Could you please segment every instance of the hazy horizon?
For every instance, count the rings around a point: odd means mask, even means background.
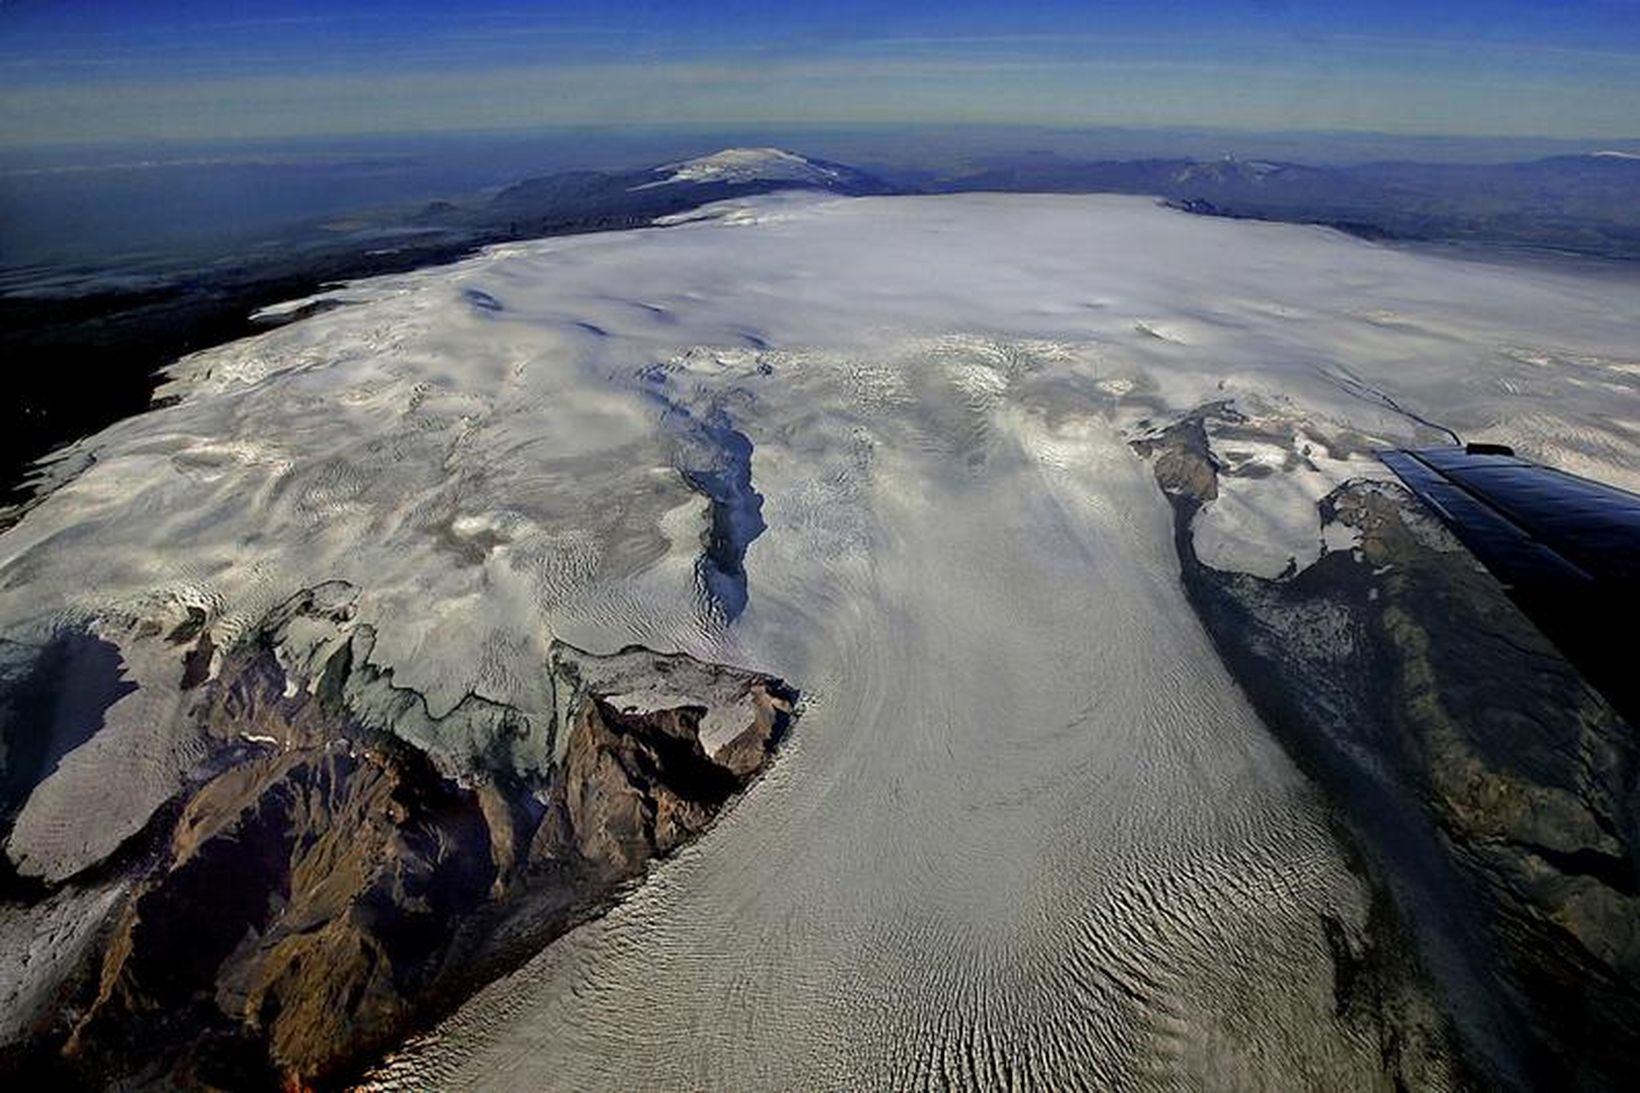
[[[226,15],[217,6],[185,0],[161,4],[108,3],[89,10],[27,1],[0,7],[0,90],[10,106],[0,124],[0,146],[113,139],[147,141],[439,132],[563,125],[606,126],[948,124],[1157,128],[1199,126],[1234,131],[1324,131],[1463,136],[1570,136],[1606,140],[1633,139],[1640,110],[1640,5],[1599,0],[1565,5],[1453,3],[1436,7],[1382,0],[1356,5],[1179,2],[1167,5],[1046,3],[1021,13],[978,1],[884,6],[852,2],[796,11],[729,0],[689,5],[560,3],[545,12],[493,7],[455,11],[431,4],[245,2]]]
[[[933,170],[1003,157],[1049,154],[1069,159],[1262,158],[1328,165],[1394,160],[1438,162],[1508,162],[1616,148],[1640,149],[1640,142],[1549,138],[1421,137],[1376,133],[1248,132],[1192,127],[1150,129],[974,125],[814,125],[565,127],[427,133],[64,143],[0,148],[0,269],[61,262],[123,263],[151,251],[158,257],[177,257],[178,248],[217,248],[259,240],[319,218],[438,199],[462,200],[525,178],[568,170],[632,169],[713,151],[730,145],[771,144],[857,165],[905,170]]]

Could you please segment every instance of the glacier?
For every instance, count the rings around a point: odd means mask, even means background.
[[[1640,325],[1629,281],[1390,249],[1319,228],[1200,219],[1133,197],[988,195],[873,198],[781,193],[715,205],[656,229],[498,245],[458,264],[345,285],[335,309],[178,362],[156,408],[86,439],[60,457],[50,491],[0,537],[0,627],[19,648],[85,629],[120,648],[128,689],[23,804],[5,848],[21,875],[61,881],[105,859],[175,792],[198,756],[164,730],[180,697],[177,665],[144,639],[198,617],[224,648],[300,589],[346,581],[375,637],[370,661],[424,696],[435,720],[474,696],[515,709],[534,730],[415,736],[453,777],[551,765],[553,697],[541,668],[554,640],[597,651],[638,644],[777,674],[803,688],[804,718],[768,775],[707,837],[664,863],[620,907],[570,934],[388,1062],[377,1081],[521,1087],[1095,1084],[1365,1085],[1381,1064],[1377,1043],[1335,1008],[1329,928],[1364,937],[1373,899],[1331,825],[1328,805],[1270,737],[1216,655],[1180,590],[1168,506],[1129,441],[1195,406],[1228,400],[1313,457],[1297,461],[1247,442],[1235,457],[1262,470],[1233,478],[1193,532],[1204,562],[1270,577],[1350,546],[1316,520],[1315,500],[1349,478],[1384,479],[1370,447],[1430,437],[1418,417],[1632,489],[1640,485]],[[709,557],[724,475],[762,501],[727,570]]]

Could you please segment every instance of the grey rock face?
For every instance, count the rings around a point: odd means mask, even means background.
[[[1174,506],[1176,545],[1187,593],[1229,666],[1290,750],[1336,797],[1449,998],[1454,1015],[1491,1078],[1511,1084],[1572,1083],[1591,1088],[1618,1088],[1640,1042],[1640,903],[1635,860],[1640,814],[1633,732],[1512,604],[1501,587],[1397,485],[1348,481],[1319,504],[1317,522],[1353,531],[1356,547],[1330,551],[1301,571],[1272,580],[1205,566],[1195,555],[1190,523],[1217,495],[1215,464],[1204,424],[1227,409],[1209,405],[1139,444]]]

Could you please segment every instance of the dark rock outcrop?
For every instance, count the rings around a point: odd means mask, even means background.
[[[197,696],[190,713],[219,744],[211,763],[156,827],[153,847],[136,858],[132,889],[114,913],[66,1023],[8,1061],[52,1068],[54,1078],[126,1085],[241,1088],[329,1086],[345,1080],[384,1050],[611,901],[655,860],[694,839],[763,770],[792,717],[796,693],[770,677],[634,648],[604,657],[556,644],[548,665],[563,708],[556,759],[540,774],[477,768],[455,775],[427,752],[361,713],[349,696],[385,683],[350,640],[331,645],[311,677],[292,675],[275,643],[294,620],[317,626],[329,617],[311,594],[276,611],[257,638],[224,652],[196,638],[185,677]]]
[[[1397,485],[1349,481],[1319,503],[1317,522],[1351,529],[1358,544],[1275,580],[1210,568],[1194,554],[1191,520],[1218,492],[1208,425],[1238,420],[1223,407],[1209,406],[1136,443],[1174,506],[1176,545],[1186,592],[1230,669],[1291,753],[1338,801],[1377,878],[1392,895],[1490,1085],[1615,1088],[1625,1085],[1640,1047],[1640,893],[1635,855],[1640,842],[1640,796],[1633,731],[1516,608],[1498,583]]]

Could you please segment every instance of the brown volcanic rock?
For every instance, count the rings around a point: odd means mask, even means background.
[[[594,698],[578,714],[564,758],[563,801],[573,848],[585,860],[626,872],[651,857],[665,855],[699,833],[739,785],[738,777],[706,756],[697,738],[701,709],[688,707],[647,715],[625,715],[605,702]]]
[[[563,773],[547,806],[551,822],[542,823],[530,852],[532,860],[563,860],[566,856],[601,869],[626,874],[648,858],[667,855],[699,834],[733,794],[762,770],[791,717],[795,694],[773,679],[688,663],[688,670],[697,677],[682,682],[702,693],[718,688],[718,701],[743,711],[742,731],[709,755],[703,742],[704,705],[685,705],[646,710],[631,706],[621,708],[607,698],[591,695],[581,704],[572,721],[561,764]],[[616,657],[653,657],[645,650],[625,650]],[[664,658],[667,674],[682,661]]]
[[[1164,492],[1171,496],[1188,498],[1199,504],[1212,501],[1218,497],[1218,464],[1211,451],[1204,423],[1208,416],[1237,417],[1226,402],[1206,406],[1169,425],[1155,434],[1135,441],[1134,446],[1140,454],[1152,459],[1153,474]]]
[[[208,1035],[185,1047],[189,1079],[235,1083],[233,1070],[214,1076],[211,1069],[259,1042],[280,1074],[308,1081],[388,1042],[414,1014],[413,998],[431,979],[449,920],[475,908],[486,898],[496,870],[488,854],[489,834],[473,794],[447,784],[412,754],[358,752],[340,743],[260,757],[217,776],[193,795],[176,824],[167,865],[134,894],[105,953],[100,992],[69,1049],[139,1058],[154,1045]]]
[[[360,723],[344,697],[356,663],[345,643],[327,659],[314,687],[291,687],[269,645],[221,656],[215,677],[202,684],[196,713],[227,748],[222,766],[187,796],[154,860],[119,912],[103,950],[94,994],[62,1052],[78,1074],[125,1083],[235,1087],[328,1085],[344,1078],[412,1030],[608,902],[649,864],[692,839],[762,770],[792,716],[795,693],[768,677],[634,648],[603,658],[559,645],[550,664],[566,709],[560,757],[543,778],[498,775],[464,786],[413,745]]]

